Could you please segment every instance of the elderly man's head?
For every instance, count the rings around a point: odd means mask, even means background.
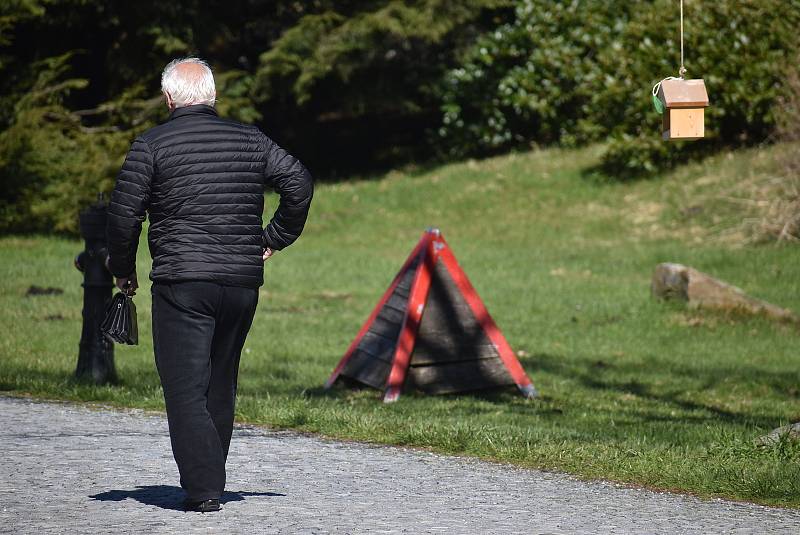
[[[216,99],[216,90],[212,71],[205,61],[195,58],[175,59],[167,65],[162,74],[161,83],[162,91],[167,99],[167,104],[171,110],[182,107],[199,104],[214,106]]]

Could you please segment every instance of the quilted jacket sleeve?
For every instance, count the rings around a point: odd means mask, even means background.
[[[267,186],[271,186],[280,197],[279,205],[271,220],[264,230],[262,236],[262,246],[276,250],[280,250],[292,244],[301,234],[305,224],[310,207],[314,189],[312,177],[303,164],[267,137],[266,142],[266,159],[265,178]]]
[[[106,231],[109,255],[109,268],[114,277],[127,277],[135,271],[135,260],[142,223],[145,218],[150,199],[151,183],[154,173],[154,164],[153,155],[147,143],[141,138],[137,138],[133,143],[118,175],[109,205],[107,227]]]

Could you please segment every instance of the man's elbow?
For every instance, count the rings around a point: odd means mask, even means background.
[[[310,205],[314,192],[314,181],[312,176],[306,168],[303,168],[302,172],[298,181],[299,185],[299,189],[298,196],[302,205],[306,206]]]
[[[312,176],[305,168],[301,168],[292,175],[290,179],[285,181],[280,188],[275,188],[281,198],[281,204],[292,208],[292,210],[303,209],[307,209],[310,204],[313,197],[314,189],[314,184]]]

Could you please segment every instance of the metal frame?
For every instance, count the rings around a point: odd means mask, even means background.
[[[441,259],[472,311],[476,319],[494,346],[510,375],[524,396],[530,398],[537,397],[538,393],[520,363],[507,340],[496,324],[463,270],[459,265],[449,246],[441,251]]]
[[[396,402],[403,389],[416,339],[430,289],[435,266],[441,260],[473,313],[477,321],[495,348],[512,379],[526,398],[538,397],[538,393],[517,358],[508,342],[494,321],[438,229],[428,229],[424,234],[372,312],[325,384],[325,388],[330,388],[335,382],[383,307],[392,295],[400,281],[416,258],[420,257],[411,287],[405,314],[386,383],[383,402]]]
[[[330,388],[335,382],[348,361],[356,349],[385,304],[390,298],[405,273],[426,244],[427,235],[425,235],[412,251],[390,285],[377,304],[366,321],[361,328],[344,355],[325,384],[326,389]]]
[[[385,389],[384,402],[393,402],[397,400],[402,392],[419,328],[430,288],[434,268],[440,252],[441,237],[438,230],[427,230],[421,241],[425,245],[420,254],[422,255],[412,284],[403,324],[394,355],[390,372]]]

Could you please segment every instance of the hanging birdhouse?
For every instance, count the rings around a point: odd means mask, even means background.
[[[664,106],[662,129],[663,139],[698,139],[704,137],[704,109],[710,104],[703,79],[689,79],[674,78],[662,80],[656,96]]]

